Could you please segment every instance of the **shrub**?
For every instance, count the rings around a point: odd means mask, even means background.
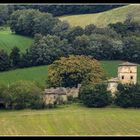
[[[140,107],[140,86],[139,84],[133,85],[135,84],[119,84],[118,87],[118,93],[116,94],[116,98],[115,102],[117,105],[125,108],[130,107]]]
[[[43,93],[42,93],[40,88],[36,86],[36,84],[32,82],[28,81],[18,81],[10,85],[8,89],[4,92],[5,96],[5,98],[4,98],[7,108],[18,109],[30,108],[35,109],[41,108],[43,105]]]
[[[112,101],[111,94],[108,90],[107,92],[107,85],[102,83],[98,83],[100,84],[90,85],[82,86],[80,89],[79,97],[84,104],[89,107],[103,107],[109,105],[111,102]]]

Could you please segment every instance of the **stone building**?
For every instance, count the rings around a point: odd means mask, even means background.
[[[50,105],[59,104],[67,102],[67,97],[66,90],[64,88],[60,87],[56,88],[45,89],[45,94],[44,101],[45,105]]]
[[[74,98],[77,98],[79,94],[79,91],[81,84],[79,84],[78,87],[74,87],[70,88],[61,87],[53,88],[54,87],[47,89],[45,89],[44,93],[45,91],[45,95],[44,100],[45,105],[51,105],[65,103],[68,101],[68,97],[70,97],[70,96]]]
[[[130,84],[128,83],[136,84],[137,82],[137,65],[133,63],[127,62],[123,62],[125,63],[119,64],[118,69],[118,77],[109,79],[108,82],[108,90],[112,92],[113,93],[115,93],[117,91],[117,87],[118,83],[127,84],[127,83]]]

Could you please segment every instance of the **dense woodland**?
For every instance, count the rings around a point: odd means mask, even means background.
[[[98,60],[125,60],[140,63],[140,37],[139,39],[140,33],[140,25],[138,22],[134,22],[132,16],[130,16],[126,19],[124,23],[119,23],[111,24],[106,27],[102,28],[96,27],[94,24],[88,25],[84,28],[79,27],[81,26],[71,27],[66,21],[61,21],[56,17],[55,17],[50,13],[41,12],[35,9],[26,9],[22,8],[25,10],[17,10],[12,13],[7,21],[7,22],[11,29],[13,33],[21,35],[28,36],[34,38],[34,42],[32,46],[27,49],[25,53],[21,53],[17,45],[12,50],[10,54],[8,54],[4,50],[0,50],[0,71],[3,71],[15,68],[22,67],[28,67],[42,65],[47,65],[58,59],[63,56],[68,56],[72,54],[77,55],[84,55],[92,57]]]

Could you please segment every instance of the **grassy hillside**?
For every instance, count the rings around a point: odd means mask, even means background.
[[[22,80],[26,80],[35,81],[41,84],[41,85],[45,85],[45,81],[47,78],[47,66],[39,66],[41,67],[36,67],[21,69],[14,70],[5,72],[0,72],[0,84],[9,84],[15,81]]]
[[[81,15],[67,16],[60,17],[60,20],[64,21],[65,20],[69,22],[71,26],[79,26],[84,27],[89,24],[95,24],[97,26],[102,27],[106,26],[110,23],[123,22],[129,14],[132,14],[134,18],[134,20],[139,21],[140,21],[140,4],[134,5],[135,4],[130,4],[132,5],[129,5],[113,9],[108,11],[95,14],[85,14]]]
[[[1,72],[0,75],[0,84],[2,83],[6,84],[11,83],[18,80],[27,80],[36,81],[42,85],[44,86],[45,85],[45,81],[47,78],[47,66],[39,66],[41,67],[36,67],[21,69],[14,70],[6,72]],[[107,74],[108,77],[116,77],[117,75],[117,70],[118,64],[122,63],[122,61],[101,61],[102,66]],[[138,82],[140,82],[140,65],[138,65]]]
[[[22,50],[20,51],[25,51],[26,47],[27,48],[32,44],[33,40],[30,38],[18,35],[12,34],[9,28],[5,28],[4,30],[0,30],[0,49],[3,49],[9,52],[10,52],[11,49],[16,46],[17,47],[18,47]]]
[[[70,105],[60,106],[59,108],[47,110],[31,110],[9,111],[0,111],[0,135],[139,135],[140,131],[140,111],[137,109],[130,109],[112,108],[106,107],[108,108],[87,108],[77,104]]]

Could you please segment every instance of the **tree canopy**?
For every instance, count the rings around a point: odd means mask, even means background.
[[[100,63],[96,60],[87,56],[82,56],[84,55],[77,56],[71,55],[67,57],[61,57],[60,60],[58,60],[54,61],[51,65],[48,66],[48,80],[49,86],[58,87],[58,86],[69,87],[78,86],[78,84],[85,83],[97,83],[103,80],[105,77],[103,70],[100,65]]]

